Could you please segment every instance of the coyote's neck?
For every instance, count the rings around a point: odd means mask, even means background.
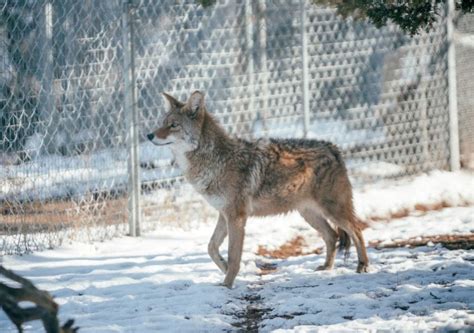
[[[213,154],[217,153],[222,150],[226,151],[233,148],[234,141],[217,122],[213,117],[206,112],[204,118],[201,133],[201,135],[198,146],[197,151],[213,153]]]
[[[236,146],[236,141],[226,134],[223,128],[209,115],[205,114],[202,125],[200,138],[196,149],[186,154],[188,165],[185,175],[190,183],[192,183],[199,192],[204,192],[208,189],[210,182],[221,174],[224,169],[229,156],[232,154]]]

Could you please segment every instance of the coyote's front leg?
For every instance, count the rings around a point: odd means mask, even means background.
[[[227,225],[226,220],[223,214],[219,214],[218,221],[212,236],[208,245],[208,252],[211,258],[214,262],[225,275],[227,271],[227,263],[223,257],[219,254],[219,248],[227,235]]]
[[[235,279],[235,278],[239,271],[242,254],[247,215],[244,207],[237,206],[226,213],[227,221],[227,227],[229,236],[228,253],[228,269],[224,281],[224,285],[229,288],[231,288]]]

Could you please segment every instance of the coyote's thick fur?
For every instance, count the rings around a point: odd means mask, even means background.
[[[347,250],[351,239],[356,246],[359,263],[356,272],[367,272],[368,259],[361,230],[363,225],[354,214],[351,186],[345,165],[340,152],[334,144],[323,141],[300,139],[262,139],[251,142],[229,136],[206,109],[203,94],[196,90],[185,103],[180,102],[168,94],[164,94],[170,105],[170,110],[165,115],[159,128],[147,136],[155,145],[169,145],[175,156],[177,162],[187,179],[208,202],[219,211],[219,218],[208,247],[209,255],[225,275],[224,285],[231,288],[239,270],[243,246],[246,220],[250,216],[261,216],[285,213],[296,209],[307,222],[319,232],[325,241],[327,253],[325,263],[317,269],[323,270],[332,269],[336,252],[336,241],[340,238],[340,245]],[[229,234],[228,262],[219,253],[219,247]]]

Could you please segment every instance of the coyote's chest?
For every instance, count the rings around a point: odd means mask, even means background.
[[[193,166],[192,163],[185,173],[185,177],[195,190],[205,198],[208,203],[218,210],[222,209],[226,203],[224,191],[223,191],[221,182],[222,180],[220,168],[206,165]]]

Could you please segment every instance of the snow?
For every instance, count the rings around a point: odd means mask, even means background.
[[[426,236],[432,236],[445,234],[460,235],[468,233],[474,233],[473,214],[472,206],[467,207],[447,208],[437,212],[432,212],[424,216],[409,216],[405,218],[393,220],[389,223],[371,223],[371,228],[367,229],[364,234],[369,239],[377,239],[385,242],[416,237],[421,235]]]
[[[197,327],[202,331],[229,328],[233,317],[221,313],[222,301],[228,298],[228,290],[217,285],[221,280],[221,275],[210,262],[206,250],[206,241],[209,231],[205,228],[189,233],[161,230],[156,234],[143,237],[139,239],[122,238],[109,242],[90,245],[82,244],[75,244],[52,251],[47,251],[22,257],[9,257],[4,259],[4,265],[32,279],[41,288],[48,290],[54,295],[61,308],[60,314],[61,318],[75,318],[82,332],[146,332],[165,331],[170,328],[187,330],[188,326]],[[0,327],[11,327],[2,313],[0,320]],[[36,323],[30,329],[31,333],[40,328]]]
[[[444,203],[448,206],[474,205],[474,177],[472,172],[465,171],[455,172],[448,172],[436,170],[431,172],[400,180],[388,180],[369,184],[354,190],[354,202],[359,216],[363,219],[367,219],[372,217],[385,218],[389,218],[391,214],[405,210],[411,211],[415,210],[417,205],[423,205],[427,206]]]
[[[258,247],[276,248],[298,235],[304,238],[309,250],[324,245],[316,232],[296,214],[249,220],[241,269],[232,290],[219,286],[224,277],[207,255],[207,244],[215,225],[193,221],[186,229],[168,226],[161,226],[139,238],[122,237],[101,243],[70,242],[57,249],[21,256],[5,256],[2,264],[30,279],[40,288],[50,291],[59,303],[61,323],[73,317],[83,332],[155,332],[159,331],[206,332],[237,331],[235,324],[242,322],[249,305],[265,309],[258,325],[261,332],[290,332],[413,331],[471,329],[474,324],[474,250],[449,250],[437,244],[418,248],[380,249],[369,248],[370,270],[367,274],[355,274],[357,262],[354,249],[347,262],[338,256],[334,270],[321,272],[313,270],[324,261],[324,255],[313,254],[285,259],[264,258],[255,254]],[[374,222],[364,232],[366,243],[376,240],[386,242],[420,236],[447,234],[474,234],[474,210],[473,175],[469,173],[433,172],[403,181],[386,181],[355,190],[355,201],[358,214],[367,219],[373,216],[389,218],[394,211],[405,209],[412,213],[403,218]],[[437,211],[416,211],[416,204],[433,204],[444,201],[455,206]],[[277,270],[267,275],[259,275],[257,265],[263,262],[275,265]],[[15,328],[0,311],[0,331],[10,332]],[[25,324],[26,332],[41,331],[40,322]],[[226,255],[226,242],[220,251]]]
[[[291,332],[338,331],[399,331],[459,329],[474,324],[474,317],[472,313],[474,306],[474,271],[473,266],[474,252],[465,250],[450,251],[438,245],[432,247],[368,250],[371,263],[369,274],[365,275],[355,274],[356,260],[354,253],[345,265],[342,258],[336,260],[335,270],[328,272],[315,272],[313,269],[324,262],[323,256],[312,255],[292,258],[278,262],[279,269],[273,274],[263,276],[259,283],[262,287],[259,294],[272,309],[266,316],[261,324],[262,331]],[[474,207],[456,208],[419,217],[409,217],[365,231],[366,241],[426,235],[425,230],[430,230],[429,234],[440,234],[446,232],[445,223],[452,223],[453,229],[460,233],[472,233],[474,228]],[[440,221],[444,225],[438,226]]]
[[[104,191],[122,189],[126,186],[128,178],[127,163],[127,152],[123,149],[104,149],[89,155],[65,156],[51,154],[47,155],[33,156],[32,160],[21,164],[0,164],[0,177],[2,181],[0,185],[0,200],[8,199],[13,200],[45,200],[55,198],[68,198],[72,196],[83,196],[93,191]],[[141,180],[144,182],[180,176],[179,170],[171,166],[172,154],[167,148],[153,146],[151,143],[145,142],[140,145],[140,159],[141,164],[150,163],[154,169],[141,169]]]

